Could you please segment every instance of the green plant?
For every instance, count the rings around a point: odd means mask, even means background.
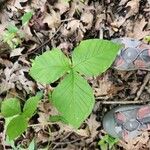
[[[28,24],[30,20],[32,17],[33,13],[31,12],[27,12],[21,17],[22,23],[22,25],[24,25]]]
[[[10,24],[7,28],[8,29],[4,32],[3,37],[3,41],[7,43],[10,47],[10,48],[14,49],[15,48],[20,44],[21,44],[22,40],[21,39],[22,36],[21,33],[20,33],[18,28],[14,25]]]
[[[21,30],[16,27],[15,25],[11,24],[10,23],[7,27],[7,29],[4,33],[3,36],[3,41],[7,43],[10,47],[10,48],[14,49],[15,48],[22,43],[22,38],[23,40],[24,35]],[[32,12],[27,12],[21,17],[22,25],[23,27],[24,25],[25,27],[26,23],[27,25],[32,16]]]
[[[99,147],[100,145],[101,150],[111,150],[116,148],[114,147],[118,142],[119,140],[110,136],[111,135],[105,135],[98,143]]]
[[[6,99],[2,102],[1,107],[1,115],[5,118],[6,122],[5,124],[6,132],[7,136],[8,134],[9,140],[13,140],[14,139],[20,135],[26,130],[28,126],[28,122],[29,120],[34,114],[37,108],[38,103],[40,99],[41,99],[43,94],[40,92],[41,93],[37,93],[37,95],[33,97],[30,97],[25,103],[23,109],[23,111],[21,111],[21,108],[19,100],[16,98],[12,98]]]
[[[48,95],[50,100],[60,113],[60,115],[53,119],[55,120],[60,119],[66,123],[71,125],[76,128],[78,128],[84,120],[88,117],[91,112],[94,105],[95,100],[94,99],[94,95],[91,87],[83,77],[84,74],[89,77],[98,75],[106,71],[111,65],[115,58],[117,53],[121,46],[110,41],[97,39],[86,40],[81,42],[74,50],[72,55],[72,59],[67,58],[59,49],[55,48],[54,47],[51,51],[47,51],[40,56],[36,57],[32,64],[32,67],[30,71],[30,75],[37,81],[41,83],[48,84],[52,83],[56,81],[63,76],[63,80],[60,83],[54,90],[53,92]]]
[[[150,43],[150,36],[145,36],[144,39],[144,41]]]

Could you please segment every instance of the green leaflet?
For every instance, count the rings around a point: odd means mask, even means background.
[[[30,20],[33,14],[32,12],[27,12],[21,17],[22,23],[22,25],[28,24],[28,23]]]
[[[40,82],[41,83],[51,83],[55,81],[65,74],[66,72],[70,70],[70,61],[59,49],[55,48],[54,50],[48,51],[44,53],[40,56],[36,57],[37,58],[33,61],[31,71],[30,69],[30,74],[35,80]]]
[[[100,145],[101,150],[113,149],[113,148],[116,144],[117,142],[118,144],[119,139],[111,137],[111,136],[106,134],[106,135],[102,137],[102,138],[98,143],[99,147]]]
[[[21,115],[14,117],[10,122],[7,127],[7,128],[6,132],[9,137],[9,140],[12,140],[17,137],[25,131],[27,127],[28,123],[27,119],[23,116]]]
[[[8,98],[10,99],[6,99],[2,102],[1,107],[1,112],[4,117],[12,117],[13,116],[21,113],[21,109],[19,100],[15,98]]]
[[[43,94],[42,93],[38,93],[36,96],[32,97],[29,98],[26,102],[23,109],[23,116],[27,118],[31,118],[34,114],[37,108],[38,103],[41,98]]]
[[[10,34],[13,33],[17,33],[19,30],[15,25],[11,24],[10,23],[7,27],[7,29]]]
[[[88,117],[91,112],[95,102],[92,89],[84,78],[82,78],[79,74],[75,72],[71,72],[71,73],[67,75],[61,83],[57,86],[52,94],[52,102],[57,109],[61,114],[67,121],[69,124],[77,128],[79,127],[84,120]]]
[[[85,75],[90,76],[99,75],[99,74],[104,72],[105,71],[110,67],[114,60],[116,56],[119,49],[120,49],[120,45],[118,45],[110,41],[97,39],[89,39],[91,40],[86,40],[81,42],[74,50],[73,53],[72,58],[74,69],[75,70]]]

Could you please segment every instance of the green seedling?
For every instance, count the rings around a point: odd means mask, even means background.
[[[99,147],[100,145],[101,150],[115,150],[115,146],[118,142],[119,140],[110,136],[111,135],[105,135],[98,143]]]
[[[147,41],[145,42],[150,43],[150,36],[146,36],[145,38],[144,36],[144,41]]]
[[[24,35],[21,30],[14,25],[13,24],[9,24],[7,27],[7,28],[3,35],[3,42],[6,42],[9,46],[11,49],[15,49],[17,47],[22,43],[24,36]],[[32,13],[31,12],[26,12],[22,17],[21,16],[22,26],[27,25],[30,20],[32,16]]]
[[[10,47],[10,48],[14,49],[15,48],[20,44],[21,44],[22,40],[21,42],[20,32],[19,34],[19,29],[14,25],[10,24],[7,28],[8,29],[4,32],[3,37],[3,41],[7,43]]]
[[[33,13],[31,12],[27,12],[21,17],[22,23],[22,25],[24,25],[28,24],[33,15]]]

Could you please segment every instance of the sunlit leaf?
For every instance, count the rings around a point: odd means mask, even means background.
[[[2,102],[1,107],[1,112],[4,117],[10,117],[21,113],[20,103],[18,99],[14,98],[8,98],[10,99],[6,99]]]
[[[30,20],[33,14],[32,12],[26,12],[21,18],[22,22],[22,26],[23,25],[27,24]]]
[[[98,75],[101,73],[102,73],[108,69],[111,65],[116,57],[117,53],[121,46],[110,41],[97,39],[89,39],[91,40],[87,40],[83,41],[74,49],[72,57],[74,69],[75,70],[85,75],[90,76]]]
[[[26,118],[21,115],[20,115],[16,117],[11,120],[7,127],[7,128],[6,132],[9,138],[9,140],[12,140],[16,138],[22,134],[27,128],[28,122]]]
[[[71,72],[71,73],[67,75],[61,83],[57,86],[52,94],[52,102],[57,109],[69,124],[77,128],[82,124],[82,123],[88,116],[91,112],[94,104],[94,98],[92,89],[85,79],[75,72]]]
[[[27,118],[31,118],[34,114],[35,110],[36,111],[38,103],[41,98],[43,94],[41,93],[36,94],[38,95],[29,98],[26,102],[23,109],[23,114],[22,115]]]
[[[55,48],[54,50],[48,51],[44,53],[40,56],[37,56],[35,60],[33,61],[31,70],[30,71],[30,75],[37,81],[41,83],[51,83],[55,81],[65,74],[69,69],[70,71],[70,61],[59,49]]]

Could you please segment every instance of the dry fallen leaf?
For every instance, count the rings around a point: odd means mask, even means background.
[[[72,18],[76,11],[81,12],[83,12],[84,8],[88,6],[84,5],[85,4],[80,1],[82,0],[76,0],[71,3],[71,7],[69,11],[69,17]]]
[[[126,18],[128,18],[132,16],[137,14],[139,10],[139,4],[140,0],[134,0],[130,1],[127,3],[125,7],[127,7],[125,8],[129,7],[129,11],[126,16]]]
[[[94,18],[92,13],[88,10],[89,11],[84,11],[82,14],[80,19],[83,24],[84,28],[88,30],[91,29],[93,21],[93,17]]]
[[[58,0],[58,2],[56,4],[55,2],[54,9],[58,9],[60,14],[62,15],[63,13],[69,10],[69,3],[64,0]]]
[[[45,5],[47,1],[48,0],[32,0],[31,7],[35,9],[39,9],[43,12],[45,9]]]
[[[128,141],[128,142],[121,141],[120,140],[119,145],[125,149],[126,150],[149,150],[148,143],[149,145],[149,134],[146,130],[146,132],[144,132],[139,136],[133,139]]]
[[[3,72],[4,76],[4,78],[2,78],[2,82],[0,89],[1,87],[1,93],[7,91],[12,88],[16,88],[15,87],[22,91],[26,91],[27,94],[31,93],[35,94],[35,88],[34,90],[35,84],[34,82],[27,79],[25,75],[25,73],[29,71],[29,67],[27,66],[22,66],[17,60],[13,65],[5,68]]]
[[[140,20],[139,20],[134,23],[134,26],[133,31],[128,33],[128,36],[139,40],[150,34],[150,29],[149,31],[145,31],[144,28],[147,24],[149,22],[145,21],[145,18],[144,18]]]
[[[124,5],[129,1],[127,0],[122,0],[119,2],[119,6]]]
[[[109,81],[108,75],[105,75],[101,80],[101,77],[98,81],[98,87],[94,87],[95,92],[95,96],[97,97],[102,96],[107,96],[111,97],[117,93],[119,91],[123,89],[123,87],[116,86],[112,83],[114,82]]]
[[[118,18],[114,20],[111,24],[111,26],[118,28],[120,28],[120,26],[122,26],[126,20],[126,18],[122,17],[118,17]]]
[[[102,26],[102,24],[106,18],[106,15],[104,14],[100,14],[96,16],[96,20],[95,27],[96,30],[100,30],[100,29]]]
[[[77,28],[78,29],[80,25],[80,21],[78,20],[73,20],[69,22],[68,23],[65,27],[64,25],[64,29],[63,27],[61,31],[64,36],[71,36],[76,30],[77,32]]]
[[[10,54],[10,57],[18,56],[22,55],[22,51],[24,50],[24,47],[21,48],[20,46],[19,48],[13,49]]]
[[[50,29],[52,28],[56,28],[60,25],[61,21],[60,14],[56,12],[53,10],[52,10],[50,14],[48,13],[45,14],[43,21],[43,23],[47,23]]]
[[[31,32],[30,27],[27,25],[29,24],[22,26],[23,27],[19,30],[23,33],[24,37],[24,40],[27,41],[31,40],[37,42],[36,38],[35,38]],[[31,44],[31,46],[32,46],[32,45]]]
[[[89,119],[86,120],[87,126],[88,124],[90,138],[93,139],[95,136],[96,138],[96,135],[100,132],[96,129],[99,129],[97,128],[101,126],[100,122],[96,121],[96,115],[92,114],[91,114]]]
[[[14,83],[9,82],[4,80],[2,80],[2,82],[0,84],[0,94],[2,94],[4,92],[9,91],[9,90],[14,88],[15,87]]]

